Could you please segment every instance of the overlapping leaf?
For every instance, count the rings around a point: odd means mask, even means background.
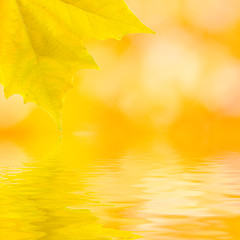
[[[90,39],[105,39],[112,38],[119,39],[125,35],[130,33],[141,32],[152,32],[148,28],[143,25],[128,8],[123,0],[0,0],[0,83],[4,85],[6,98],[16,93],[23,96],[25,102],[33,102],[47,111],[56,121],[60,127],[61,111],[64,98],[67,92],[72,85],[72,79],[77,70],[89,68],[98,68],[95,62],[84,47],[84,42]]]

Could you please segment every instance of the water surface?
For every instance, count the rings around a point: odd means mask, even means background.
[[[114,141],[110,139],[107,143],[95,138],[90,134],[84,134],[74,137],[59,139],[50,144],[48,139],[43,139],[40,144],[26,146],[22,143],[0,140],[0,239],[15,240],[80,240],[140,239],[149,240],[181,240],[192,239],[196,240],[219,239],[240,240],[240,152],[221,149],[212,152],[202,153],[178,149],[167,142],[154,139],[140,142],[127,142],[120,139]]]

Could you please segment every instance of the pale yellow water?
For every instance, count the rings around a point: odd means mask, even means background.
[[[44,138],[36,144],[30,141],[26,144],[21,141],[1,140],[0,145],[0,239],[9,240],[100,240],[123,239],[166,240],[183,240],[187,239],[202,240],[214,240],[219,239],[240,240],[240,151],[230,151],[226,149],[217,149],[205,152],[193,150],[186,151],[158,138],[141,140],[117,138],[105,140],[95,137],[93,133],[84,132],[73,136],[54,139]]]

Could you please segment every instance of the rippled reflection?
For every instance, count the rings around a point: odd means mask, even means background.
[[[60,139],[49,140],[49,138],[43,139],[37,144],[30,142],[26,144],[3,140],[0,141],[0,239],[15,240],[33,240],[37,239],[48,240],[52,239],[61,240],[79,239],[88,240],[125,239],[168,240],[194,239],[198,240],[209,239],[225,239],[236,240],[240,239],[240,152],[236,151],[220,150],[207,154],[187,153],[176,148],[168,142],[152,138],[142,141],[134,139],[126,141],[120,138],[110,139],[104,141],[93,134],[79,134],[75,136],[67,136]]]

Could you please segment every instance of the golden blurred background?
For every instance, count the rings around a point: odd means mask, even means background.
[[[75,79],[75,86],[67,95],[63,111],[63,132],[96,131],[109,129],[122,132],[118,129],[129,129],[133,131],[160,132],[168,132],[183,135],[187,132],[195,132],[195,138],[207,134],[217,135],[216,140],[221,133],[226,138],[232,132],[240,131],[240,64],[240,0],[234,0],[130,0],[126,0],[129,7],[146,25],[154,30],[158,34],[136,34],[125,37],[122,41],[95,41],[88,43],[89,52],[93,55],[102,70],[84,70],[78,73]],[[32,104],[24,105],[21,96],[13,96],[5,100],[3,94],[4,89],[0,88],[0,130],[2,135],[20,133],[58,132],[54,122],[44,111]]]

